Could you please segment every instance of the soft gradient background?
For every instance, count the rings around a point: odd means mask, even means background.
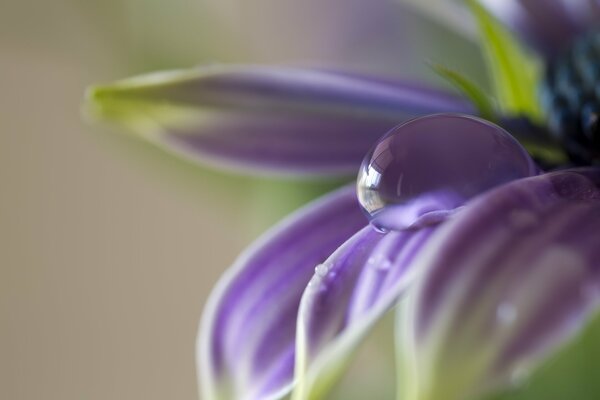
[[[157,69],[188,67],[204,61],[256,61],[239,42],[241,31],[219,24],[201,0],[52,0],[0,0],[0,262],[0,398],[13,400],[118,399],[192,399],[197,397],[194,360],[194,339],[202,306],[216,279],[250,240],[284,214],[331,185],[280,182],[236,177],[189,165],[106,127],[91,126],[82,122],[80,111],[85,86]],[[309,42],[305,41],[297,47],[301,52]],[[457,50],[458,60],[466,54]],[[274,58],[267,54],[261,60]]]
[[[307,197],[279,202],[280,207],[258,208],[270,191],[286,185],[232,177],[185,164],[124,135],[84,124],[79,115],[85,86],[157,68],[188,66],[218,54],[218,48],[206,46],[210,21],[205,18],[200,2],[181,0],[167,2],[155,1],[0,1],[0,232],[0,399],[42,399],[197,399],[194,359],[194,346],[197,324],[205,298],[219,275],[256,233]]]

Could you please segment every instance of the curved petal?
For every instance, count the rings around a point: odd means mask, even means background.
[[[600,4],[595,0],[479,0],[505,24],[518,33],[523,39],[545,55],[550,56],[558,55],[561,50],[566,49],[576,36],[586,31],[596,25],[600,19]]]
[[[398,299],[412,280],[414,272],[411,267],[413,259],[428,240],[436,228],[432,227],[382,234],[377,232],[371,227],[366,227],[343,245],[319,267],[302,297],[299,315],[296,354],[296,382],[294,399],[314,399],[326,397],[329,390],[338,378],[361,339]]]
[[[410,117],[441,111],[454,112],[472,112],[472,107],[463,100],[443,92],[402,82],[397,82],[338,72],[293,68],[242,66],[214,67],[158,74],[131,79],[109,86],[90,89],[89,110],[101,118],[119,123],[162,146],[192,159],[227,165],[239,171],[267,172],[278,174],[318,175],[355,173],[362,158],[378,138],[394,126]]]
[[[466,206],[462,214],[440,228],[439,232],[423,250],[413,266],[421,273],[398,314],[398,343],[400,366],[400,399],[450,400],[470,398],[500,387],[515,384],[545,357],[580,329],[594,310],[600,305],[600,170],[589,169],[553,173],[514,182],[489,192]]]
[[[322,262],[349,237],[365,225],[365,219],[357,204],[354,186],[341,189],[293,214],[260,239],[244,253],[224,276],[210,297],[204,312],[197,346],[201,390],[205,400],[223,400],[228,399],[243,400],[275,398],[289,390],[293,375],[296,317],[301,296],[317,265]]]

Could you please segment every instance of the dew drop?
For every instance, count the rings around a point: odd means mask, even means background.
[[[392,266],[392,262],[384,255],[378,254],[380,255],[371,256],[367,261],[367,266],[374,269],[381,271],[385,271],[389,270]]]
[[[489,122],[472,116],[453,114],[437,114],[411,120],[394,128],[379,141],[364,159],[357,180],[357,192],[360,204],[375,228],[380,231],[404,229],[440,223],[451,215],[469,199],[489,189],[507,182],[536,174],[538,169],[523,147],[503,129]]]
[[[322,278],[326,276],[327,275],[329,271],[329,267],[325,264],[318,264],[315,268],[315,274],[318,276]]]

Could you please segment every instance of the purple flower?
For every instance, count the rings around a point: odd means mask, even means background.
[[[138,77],[90,91],[93,112],[119,123],[181,155],[245,172],[321,177],[356,173],[362,160],[357,197],[355,185],[344,187],[294,213],[252,245],[218,283],[205,309],[198,341],[199,378],[204,399],[313,399],[325,397],[343,373],[359,344],[384,316],[395,313],[397,397],[404,400],[454,400],[476,398],[507,387],[528,374],[582,330],[600,305],[600,170],[590,166],[541,174],[520,144],[497,125],[465,114],[477,114],[487,100],[463,79],[453,79],[474,99],[472,103],[445,91],[412,83],[324,69],[251,66],[214,66]],[[547,122],[556,139],[540,136],[553,149],[558,142],[572,162],[588,165],[598,158],[597,100],[585,97],[589,78],[600,84],[600,75],[583,79],[580,54],[568,50],[580,43],[593,43],[584,64],[595,57],[595,36],[588,31],[599,10],[594,1],[488,1],[482,2],[537,49],[547,67],[543,81],[543,113],[539,112],[533,88],[518,85],[530,70],[512,60],[488,14],[473,1],[493,51],[502,56],[499,75],[501,111]],[[510,132],[540,139],[528,128],[513,128]]]
[[[566,50],[580,37],[596,27],[600,16],[600,4],[594,0],[553,0],[549,1],[537,0],[480,0],[496,16],[536,50],[548,57],[556,57]]]

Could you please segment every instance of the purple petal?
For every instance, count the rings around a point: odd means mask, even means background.
[[[406,306],[399,314],[400,351],[403,368],[403,393],[408,396],[426,391],[432,398],[457,399],[470,398],[504,385],[513,384],[582,327],[592,313],[600,304],[600,170],[589,169],[559,172],[516,181],[487,193],[468,205],[454,220],[445,224],[424,250],[415,265],[423,274],[411,290]]]
[[[323,395],[340,375],[346,362],[364,336],[380,318],[398,299],[412,281],[413,276],[412,261],[430,237],[436,228],[432,227],[385,234],[377,233],[370,225],[358,233],[341,247],[318,268],[302,299],[298,324],[298,335],[295,397],[301,399],[314,397],[316,393]]]
[[[168,149],[192,159],[210,162],[243,171],[307,175],[344,174],[355,173],[365,153],[389,129],[410,117],[436,112],[472,112],[471,105],[446,93],[402,82],[389,81],[351,74],[297,68],[230,66],[201,68],[189,71],[157,74],[124,81],[111,86],[92,89],[89,96],[92,108],[100,117],[115,121]]]
[[[527,42],[547,56],[553,56],[558,54],[569,46],[577,36],[595,26],[600,19],[600,6],[597,0],[481,0],[484,5],[505,24],[515,31]]]
[[[365,225],[366,221],[358,207],[353,187],[346,187],[298,211],[260,239],[243,254],[223,278],[211,296],[205,310],[198,342],[198,360],[203,398],[207,400],[218,399],[262,399],[288,390],[293,378],[296,319],[301,296],[315,270],[315,266],[322,262],[349,237]]]

